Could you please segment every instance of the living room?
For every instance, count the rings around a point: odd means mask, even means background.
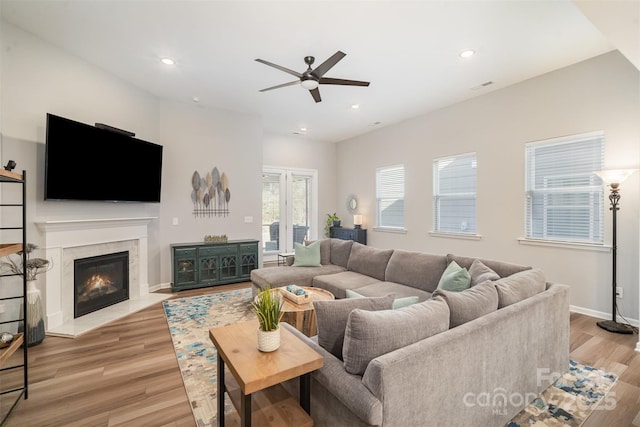
[[[571,286],[571,310],[598,318],[608,318],[611,313],[611,217],[605,208],[604,244],[600,247],[558,244],[534,244],[524,239],[525,197],[525,144],[533,142],[603,130],[605,135],[605,168],[638,168],[640,163],[640,83],[638,65],[611,45],[600,54],[541,75],[532,72],[528,79],[509,85],[496,81],[498,89],[389,124],[369,125],[370,131],[335,143],[297,135],[269,132],[259,115],[197,105],[187,93],[185,102],[166,101],[9,22],[11,2],[3,2],[1,100],[2,164],[13,158],[28,174],[28,239],[46,249],[48,243],[41,225],[45,221],[148,218],[148,288],[151,292],[169,288],[172,278],[170,244],[202,240],[204,235],[225,234],[234,239],[261,239],[261,178],[264,165],[318,170],[318,191],[315,228],[310,238],[322,237],[322,227],[317,225],[327,212],[338,212],[347,228],[354,224],[345,203],[351,193],[358,196],[358,210],[368,231],[368,245],[380,248],[399,248],[439,254],[452,253],[502,260],[540,267],[550,280]],[[58,114],[85,123],[101,122],[136,132],[136,136],[164,146],[162,202],[158,204],[112,204],[43,200],[46,113]],[[476,153],[478,168],[477,236],[469,239],[433,232],[433,159],[470,152]],[[618,285],[624,288],[624,297],[617,300],[621,314],[637,327],[639,316],[640,173],[635,173],[622,185],[621,208],[618,214]],[[376,168],[403,164],[406,172],[404,229],[397,233],[376,229]],[[215,166],[228,173],[233,191],[228,217],[195,218],[190,197],[192,172],[210,170]],[[122,172],[135,167],[125,160],[113,168]],[[48,282],[39,282],[46,303]],[[312,105],[311,97],[302,93],[302,99]],[[358,53],[349,51],[345,62]],[[249,64],[260,72],[262,64]],[[253,62],[253,52],[244,59]],[[256,92],[263,87],[250,87]]]

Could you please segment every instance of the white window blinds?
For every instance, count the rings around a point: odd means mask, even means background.
[[[476,176],[477,162],[475,153],[435,159],[433,163],[434,193],[434,201],[433,205],[434,213],[434,231],[460,233],[475,234],[477,229],[476,210],[476,194],[477,180]]]
[[[377,227],[400,228],[404,228],[404,186],[405,176],[404,165],[397,165],[395,166],[378,168],[376,172],[376,188],[377,210]]]
[[[527,144],[525,157],[526,165],[525,233],[527,238],[582,243],[603,244],[603,189],[601,179],[592,172],[603,169],[604,155],[604,134],[600,132],[586,134]]]

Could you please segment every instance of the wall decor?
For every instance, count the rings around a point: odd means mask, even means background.
[[[228,176],[224,172],[220,173],[217,167],[215,167],[203,177],[195,170],[192,176],[192,185],[191,198],[193,205],[193,213],[195,217],[227,216],[229,213],[229,203],[231,196]]]
[[[228,239],[226,234],[222,235],[205,235],[204,238],[204,242],[207,243],[225,243],[229,240]]]

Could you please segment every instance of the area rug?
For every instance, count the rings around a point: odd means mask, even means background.
[[[508,423],[506,427],[579,427],[594,410],[609,410],[615,408],[615,400],[603,400],[618,378],[615,374],[604,371],[570,360],[570,370],[541,393],[541,395],[537,398]]]
[[[255,315],[251,312],[250,302],[252,298],[251,288],[164,301],[164,309],[181,373],[197,426],[202,427],[215,426],[217,413],[217,383],[216,379],[217,355],[215,348],[209,339],[208,332],[210,328],[253,319]],[[569,371],[550,386],[536,399],[508,423],[506,427],[579,427],[595,409],[607,410],[607,400],[602,401],[617,379],[617,375],[571,361]],[[235,410],[226,398],[224,413]]]
[[[207,295],[188,297],[163,301],[164,310],[182,377],[197,427],[216,426],[217,404],[217,352],[209,337],[209,328],[232,324],[237,322],[255,319],[255,315],[251,311],[250,303],[252,296],[251,288],[215,293]],[[225,413],[234,410],[228,399],[225,399]]]

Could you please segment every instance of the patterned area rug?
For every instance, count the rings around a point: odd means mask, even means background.
[[[163,302],[165,312],[181,373],[197,426],[202,427],[216,426],[217,408],[217,386],[216,377],[217,355],[216,350],[208,337],[209,328],[254,319],[255,315],[251,311],[250,302],[252,298],[251,289],[234,290],[207,295],[168,300]],[[560,378],[507,424],[507,427],[579,427],[595,408],[605,410],[615,401],[602,401],[617,379],[617,375],[571,361],[569,372]],[[236,411],[226,398],[225,412]]]
[[[231,291],[162,301],[180,370],[196,423],[198,427],[216,426],[217,402],[217,384],[216,380],[217,352],[208,335],[209,328],[255,319],[255,315],[251,311],[250,301],[252,297],[251,288]],[[235,411],[227,398],[224,412]]]
[[[509,423],[506,427],[579,427],[594,410],[605,410],[615,408],[615,399],[609,399],[603,400],[618,378],[615,374],[610,373],[570,360],[570,371],[564,375],[543,391],[539,397],[526,407]]]

